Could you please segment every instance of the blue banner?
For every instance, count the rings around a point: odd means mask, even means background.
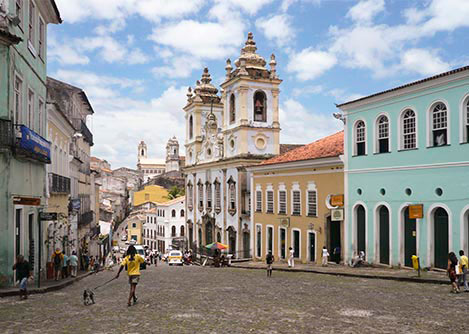
[[[21,138],[19,142],[19,147],[44,159],[50,161],[51,157],[50,150],[51,145],[49,141],[46,140],[42,137],[24,125],[20,125],[21,134]]]

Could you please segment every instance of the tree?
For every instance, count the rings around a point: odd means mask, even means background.
[[[168,198],[170,200],[174,199],[178,197],[183,196],[185,195],[184,188],[180,188],[177,186],[172,186],[169,191],[167,196],[165,197]]]

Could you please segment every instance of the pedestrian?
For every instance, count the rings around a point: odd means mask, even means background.
[[[267,271],[267,277],[271,277],[272,275],[272,265],[274,261],[274,256],[272,255],[272,251],[269,251],[266,257]]]
[[[69,259],[69,262],[71,270],[71,277],[76,277],[77,275],[78,262],[78,258],[76,255],[76,251],[72,251],[72,254]]]
[[[94,262],[94,266],[93,270],[96,275],[99,271],[101,260],[102,262],[101,257],[96,257],[95,261]]]
[[[289,268],[293,268],[294,266],[294,251],[292,247],[289,247],[289,253],[288,262],[288,266]]]
[[[68,277],[68,257],[64,252],[63,257],[63,262],[62,273],[62,277],[63,279]]]
[[[460,263],[462,273],[459,278],[458,284],[459,286],[463,285],[464,287],[464,292],[469,292],[469,288],[467,280],[467,273],[469,265],[469,261],[463,250],[459,251],[460,258],[459,265]]]
[[[95,260],[94,256],[92,256],[90,257],[89,266],[89,271],[93,271],[95,266]]]
[[[119,278],[119,275],[126,265],[127,267],[128,280],[130,285],[130,289],[127,306],[131,306],[131,302],[133,298],[134,305],[137,302],[136,291],[136,287],[139,281],[140,275],[140,266],[145,260],[139,255],[138,255],[136,250],[134,246],[130,245],[127,251],[127,255],[122,262],[116,276],[116,279]]]
[[[90,258],[89,258],[88,254],[84,254],[83,256],[84,260],[84,271],[88,271],[89,269]]]
[[[26,261],[22,255],[18,255],[16,259],[16,263],[14,264],[12,269],[17,271],[16,272],[16,277],[17,281],[19,281],[20,296],[20,300],[22,299],[26,299],[28,298],[27,293],[27,283],[29,278],[33,278],[31,270],[31,267],[28,261]]]
[[[328,265],[328,258],[329,254],[327,249],[326,246],[323,246],[322,253],[322,266],[325,267]]]
[[[61,251],[60,248],[56,248],[55,252],[52,255],[52,259],[51,259],[54,265],[55,275],[55,281],[58,281],[61,276],[61,273],[63,265],[64,256]]]
[[[338,247],[335,247],[333,252],[334,256],[334,261],[335,259],[336,264],[340,264],[340,256],[341,250],[340,246],[336,246]]]
[[[460,292],[459,287],[456,281],[457,278],[456,273],[456,266],[458,265],[458,261],[456,256],[454,252],[450,252],[448,256],[448,262],[447,271],[452,285],[452,289],[451,292],[454,293],[458,293]]]

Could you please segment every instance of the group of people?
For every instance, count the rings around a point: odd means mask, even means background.
[[[158,251],[154,250],[147,250],[149,249],[145,250],[146,262],[146,263],[151,265],[154,264],[156,268],[159,260],[161,260],[161,255]]]
[[[459,256],[460,256],[459,260],[454,252],[450,252],[448,258],[448,263],[447,270],[452,286],[451,293],[460,293],[460,287],[463,286],[465,292],[469,292],[469,288],[467,280],[467,273],[469,264],[468,257],[465,255],[463,250],[459,250]]]
[[[76,254],[76,251],[72,251],[72,254],[68,256],[61,251],[60,248],[56,248],[56,249],[52,255],[51,258],[54,268],[54,276],[56,281],[62,278],[66,278],[70,275],[72,277],[76,277],[78,268],[78,258]]]

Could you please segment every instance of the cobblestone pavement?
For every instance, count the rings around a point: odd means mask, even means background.
[[[115,272],[102,272],[84,279],[60,291],[41,295],[33,295],[26,301],[19,301],[16,296],[0,299],[0,332],[7,334],[18,333],[90,333],[99,334],[130,333],[134,334],[163,333],[220,334],[261,333],[421,333],[468,332],[469,293],[449,294],[449,286],[443,285],[406,283],[390,281],[340,277],[307,273],[274,272],[272,278],[267,278],[264,271],[228,268],[172,267],[162,265],[144,271],[137,289],[139,302],[130,308],[126,306],[128,287],[126,275],[96,291],[97,304],[85,307],[82,302],[82,292],[85,287],[94,287],[113,277]]]

